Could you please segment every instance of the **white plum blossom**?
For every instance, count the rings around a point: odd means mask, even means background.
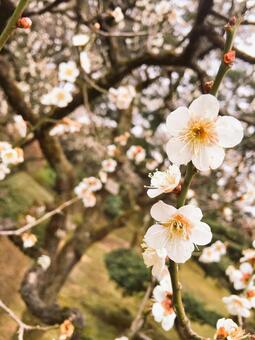
[[[102,161],[102,167],[103,171],[111,173],[114,172],[117,166],[117,164],[116,160],[112,159],[107,159]]]
[[[94,192],[99,191],[102,187],[102,182],[98,179],[96,177],[90,176],[92,177],[84,178],[74,189],[74,191],[77,196],[82,199],[83,203],[86,208],[90,207],[94,207],[96,204],[96,197],[94,193]]]
[[[250,310],[251,306],[249,300],[243,297],[237,296],[239,295],[231,295],[227,297],[224,297],[223,300],[224,304],[225,303],[229,313],[232,315],[235,315],[240,316],[246,318],[250,316]]]
[[[66,107],[72,100],[73,98],[69,88],[66,86],[62,87],[59,86],[55,87],[47,94],[45,95],[41,98],[41,103],[44,105],[53,105],[63,108],[61,107]]]
[[[120,7],[116,7],[112,12],[111,10],[111,15],[112,15],[116,23],[121,23],[119,22],[123,21],[124,17],[124,15],[121,8]]]
[[[180,107],[171,113],[167,118],[166,126],[171,137],[166,146],[166,151],[170,161],[177,164],[186,164],[191,161],[198,170],[205,171],[218,168],[223,162],[225,154],[224,148],[230,148],[240,143],[243,137],[243,128],[241,124],[236,118],[228,116],[218,116],[219,110],[219,104],[217,98],[209,94],[204,94],[194,100],[188,108],[184,107]]]
[[[213,247],[221,256],[226,254],[226,246],[222,241],[218,240],[216,242],[211,245],[211,247]]]
[[[136,92],[134,86],[130,85],[126,85],[128,86],[121,86],[116,89],[114,88],[110,88],[108,93],[108,97],[111,102],[115,104],[117,108],[121,110],[125,110],[128,109],[136,94]]]
[[[108,175],[105,171],[101,170],[99,172],[99,177],[101,182],[105,184],[107,181]]]
[[[117,150],[117,148],[115,144],[111,144],[107,146],[107,153],[109,157],[115,157]]]
[[[150,227],[146,233],[144,238],[149,247],[156,249],[160,249],[165,248],[167,252],[167,256],[176,263],[184,263],[190,258],[194,249],[194,245],[206,245],[212,240],[212,234],[210,228],[207,224],[201,221],[203,215],[200,209],[192,205],[186,205],[178,209],[161,201],[159,201],[151,207],[151,216],[158,222]]]
[[[202,253],[199,259],[200,262],[207,263],[220,262],[222,256],[226,254],[226,247],[224,243],[222,241],[218,240],[214,243],[210,245],[212,246],[208,247],[205,247],[202,251]]]
[[[42,267],[42,269],[46,271],[49,268],[51,264],[51,258],[47,255],[42,255],[37,259],[37,263]]]
[[[255,308],[255,287],[252,283],[251,285],[249,285],[245,292],[245,295],[246,299],[250,302],[251,308]]]
[[[125,132],[125,133],[116,137],[115,137],[114,141],[119,144],[119,145],[124,146],[126,145],[128,140],[130,136],[130,133],[129,132]]]
[[[243,256],[240,258],[240,262],[248,262],[252,264],[255,264],[255,249],[246,249],[242,251]]]
[[[124,336],[120,336],[122,337],[115,338],[114,340],[129,340],[128,337]]]
[[[79,74],[79,71],[74,61],[67,61],[69,62],[64,62],[60,63],[59,68],[59,80],[62,81],[67,81],[73,83],[75,82]]]
[[[10,169],[5,165],[7,164],[0,163],[0,180],[3,180],[6,176],[6,175],[10,173]]]
[[[160,281],[160,285],[156,286],[153,291],[153,297],[155,301],[152,307],[152,314],[156,322],[162,323],[161,324],[163,329],[166,331],[170,330],[174,325],[174,320],[175,322],[176,315],[173,308],[172,289],[170,277],[169,276],[164,278],[164,279]]]
[[[89,56],[87,52],[85,51],[84,51],[80,53],[80,60],[81,66],[84,71],[89,74],[91,71],[91,61]]]
[[[162,16],[170,12],[171,6],[170,2],[165,0],[161,0],[163,1],[160,1],[156,4],[155,9],[155,13],[156,11],[157,15]]]
[[[66,117],[61,120],[50,130],[49,134],[52,136],[60,136],[66,133],[72,133],[79,132],[81,129],[81,123],[71,119],[67,117]]]
[[[13,120],[14,120],[15,128],[20,136],[20,137],[24,138],[26,136],[27,132],[27,125],[22,116],[20,115],[14,115]]]
[[[93,207],[96,205],[96,197],[94,193],[90,191],[87,191],[83,194],[82,199],[82,200],[84,207],[88,208]]]
[[[74,46],[84,46],[89,42],[90,38],[91,37],[87,34],[76,34],[78,35],[74,35],[72,39],[72,42]]]
[[[237,290],[241,290],[246,288],[252,276],[253,270],[253,268],[250,263],[246,262],[245,262],[240,265],[239,269],[232,268],[231,266],[227,268],[226,273],[228,275],[230,280],[233,284],[235,289]]]
[[[37,241],[37,237],[33,234],[29,233],[25,233],[21,236],[23,243],[23,247],[26,248],[30,248],[34,246]]]
[[[171,165],[167,170],[163,171],[156,171],[152,174],[149,175],[151,179],[150,188],[147,192],[148,196],[152,198],[153,198],[163,193],[168,193],[173,191],[178,185],[181,179],[181,173],[179,167],[176,165]]]
[[[98,191],[102,188],[102,184],[100,180],[95,177],[91,176],[92,177],[85,178],[76,186],[74,190],[77,196],[82,198],[83,194],[87,191],[93,192]]]
[[[231,222],[233,219],[233,212],[231,208],[229,207],[224,207],[223,212],[224,218],[225,216],[226,221]]]
[[[127,155],[128,159],[133,160],[134,160],[136,164],[143,162],[146,156],[146,152],[144,148],[142,146],[138,145],[132,145],[127,151]]]
[[[167,257],[166,251],[163,247],[163,249],[155,249],[148,247],[145,245],[146,247],[143,253],[143,258],[144,262],[147,267],[152,267],[152,274],[158,281],[162,280],[164,276],[168,275],[168,270],[165,264],[166,260],[166,255]]]
[[[15,165],[20,163],[24,161],[24,156],[23,151],[21,148],[15,147],[17,148],[12,148],[3,150],[2,153],[0,150],[0,157],[2,161],[5,165],[9,165],[13,164]]]
[[[221,258],[221,257],[220,253],[216,251],[213,247],[205,247],[202,251],[202,253],[199,258],[199,261],[203,263],[208,263],[219,262]]]
[[[214,339],[217,340],[240,340],[244,338],[244,332],[241,327],[240,327],[231,319],[222,318],[217,321],[216,329],[217,327],[216,333]]]

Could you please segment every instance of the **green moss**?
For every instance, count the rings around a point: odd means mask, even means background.
[[[0,183],[0,217],[7,217],[17,219],[19,215],[24,214],[28,209],[34,205],[42,205],[46,203],[51,203],[53,199],[52,195],[33,179],[31,176],[24,172],[21,172],[10,176],[5,180]]]
[[[123,212],[122,207],[123,209],[123,204],[121,196],[109,195],[105,200],[104,202],[103,209],[106,214],[110,217],[115,218],[121,215]]]
[[[142,259],[134,250],[126,249],[118,249],[111,252],[106,255],[105,260],[106,266],[108,270],[110,278],[117,283],[120,287],[124,289],[124,292],[128,294],[132,294],[136,292],[144,291],[144,290],[150,279],[150,275],[148,269],[146,268]]]
[[[206,309],[204,306],[204,303],[197,299],[192,295],[188,293],[184,293],[184,303],[187,313],[191,320],[201,322],[199,323],[205,324],[203,323],[213,326],[211,327],[215,327],[216,324],[218,319],[223,317],[223,316],[214,311]]]
[[[33,173],[33,177],[41,184],[45,187],[49,188],[50,189],[54,188],[54,187],[56,183],[56,179],[57,177],[55,172],[50,166],[46,165],[44,167],[40,168],[39,168],[37,172]]]

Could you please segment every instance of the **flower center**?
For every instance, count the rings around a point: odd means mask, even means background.
[[[170,238],[176,237],[186,239],[184,240],[188,240],[190,236],[191,223],[190,225],[190,223],[183,215],[177,214],[173,216],[172,216],[170,220],[166,222],[162,223],[163,226],[169,229],[169,234]]]
[[[65,93],[63,92],[59,92],[57,96],[57,99],[60,101],[65,99]]]
[[[166,315],[171,314],[173,311],[173,305],[172,298],[172,294],[167,294],[166,298],[161,302],[161,304],[164,309]]]
[[[199,146],[204,145],[208,146],[216,143],[217,141],[217,135],[215,129],[215,125],[214,121],[202,119],[200,120],[195,120],[197,121],[192,120],[189,124],[189,125],[184,131],[181,136],[182,139],[185,143],[190,145],[193,149],[195,151]]]
[[[224,327],[220,327],[217,331],[217,339],[222,339],[226,338],[229,334],[228,333],[225,329]]]
[[[242,279],[242,280],[244,283],[248,283],[251,276],[251,274],[249,273],[244,273]]]
[[[252,298],[255,297],[255,290],[248,290],[246,293],[246,294],[248,298]]]

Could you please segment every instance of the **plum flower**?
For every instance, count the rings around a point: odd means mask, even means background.
[[[172,165],[165,171],[156,171],[152,174],[150,175],[151,179],[151,183],[150,188],[147,192],[148,196],[152,198],[157,196],[163,193],[168,193],[173,191],[178,185],[181,179],[181,173],[178,166],[174,165]]]
[[[146,152],[144,148],[142,146],[138,145],[132,145],[127,151],[127,155],[128,159],[133,160],[134,160],[135,163],[138,164],[144,161],[144,160],[146,156]]]
[[[79,74],[79,71],[77,67],[75,62],[71,61],[67,61],[69,62],[64,62],[60,63],[59,68],[59,80],[62,81],[67,81],[72,83],[75,82]]]
[[[251,308],[255,308],[255,286],[252,284],[250,285],[249,286],[245,292],[245,296],[250,303],[251,307]]]
[[[246,262],[245,262],[240,265],[239,269],[231,268],[231,266],[227,268],[226,273],[229,277],[230,280],[233,284],[235,289],[237,290],[241,290],[247,287],[251,278],[253,272],[253,268],[250,263]]]
[[[171,113],[167,118],[166,125],[171,137],[166,146],[166,151],[170,161],[176,164],[187,164],[190,160],[199,171],[206,171],[218,168],[223,162],[225,154],[224,148],[230,148],[240,143],[243,137],[243,128],[241,124],[236,118],[227,116],[218,116],[219,108],[218,100],[213,96],[209,94],[205,94],[194,100],[188,108],[184,107],[180,107]]]
[[[240,340],[244,338],[244,333],[243,329],[236,324],[232,319],[228,319],[222,318],[217,321],[217,325],[216,326],[217,330],[214,339],[217,340]]]
[[[221,256],[226,254],[226,247],[224,243],[219,240],[218,240],[209,247],[204,248],[200,257],[199,256],[199,261],[203,263],[207,263],[220,262],[221,258]]]
[[[144,262],[147,267],[152,267],[152,274],[158,281],[162,280],[164,276],[168,274],[168,270],[165,264],[166,258],[166,251],[163,247],[163,249],[155,249],[148,247],[147,246],[143,253],[143,258]]]
[[[153,304],[152,311],[153,316],[156,322],[160,322],[162,324],[162,328],[166,331],[170,330],[173,327],[176,316],[176,315],[173,308],[172,291],[170,276],[165,277],[160,283],[160,285],[156,286],[153,291],[153,296],[155,300],[155,303]]]
[[[220,262],[220,257],[221,259],[220,253],[216,251],[213,247],[207,247],[205,248],[204,248],[200,257],[199,256],[199,261],[203,263],[207,263]]]
[[[210,228],[207,224],[201,221],[202,213],[200,209],[192,205],[186,205],[178,209],[161,201],[159,201],[151,207],[151,216],[158,222],[149,228],[145,235],[145,241],[150,248],[159,249],[165,248],[169,258],[177,263],[184,263],[190,258],[194,249],[194,245],[206,245],[212,240],[212,234]]]
[[[231,295],[227,297],[223,297],[223,302],[225,303],[229,313],[232,315],[237,315],[246,318],[250,316],[250,312],[249,310],[251,307],[249,300],[246,299],[246,298],[238,296],[239,295]]]
[[[107,159],[102,161],[102,167],[103,171],[111,173],[114,172],[117,166],[117,162],[113,159]]]

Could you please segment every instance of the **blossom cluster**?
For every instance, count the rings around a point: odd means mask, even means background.
[[[149,197],[154,198],[160,195],[180,191],[181,179],[180,165],[189,163],[199,171],[206,171],[220,167],[225,157],[224,148],[230,148],[240,143],[243,137],[243,128],[241,124],[236,118],[227,116],[218,116],[219,110],[218,100],[210,94],[206,94],[199,97],[192,102],[189,108],[181,107],[175,110],[167,117],[166,124],[169,139],[166,145],[166,153],[172,164],[164,171],[156,171],[150,175],[151,182],[147,192]],[[163,329],[168,330],[173,327],[175,316],[172,294],[171,280],[167,265],[169,259],[177,263],[183,263],[190,259],[196,246],[204,246],[210,243],[212,239],[212,233],[208,224],[202,221],[203,215],[200,208],[192,204],[183,205],[177,208],[160,200],[152,206],[150,213],[155,222],[146,232],[143,245],[144,249],[143,256],[146,267],[152,267],[152,274],[160,283],[154,290],[153,294],[154,302],[152,311],[155,321],[162,323]],[[202,262],[219,262],[221,258],[226,252],[226,245],[220,241],[216,241],[210,247],[204,248],[199,259]],[[238,326],[231,320],[218,320],[216,339],[225,328],[227,336],[222,338],[233,339],[229,336],[239,331]],[[248,265],[243,263],[242,268],[247,269]],[[244,278],[242,272],[238,279]],[[238,275],[234,274],[236,281]],[[225,301],[230,307],[230,302]]]
[[[16,165],[24,161],[23,151],[20,147],[15,147],[13,148],[11,144],[7,142],[2,141],[1,143],[0,141],[0,180],[3,180],[6,176],[6,175],[10,173],[10,169],[9,167],[13,165]]]
[[[225,303],[228,310],[231,315],[236,315],[240,317],[246,318],[250,316],[250,310],[255,307],[255,249],[253,248],[243,250],[243,255],[240,259],[240,264],[239,269],[231,265],[226,269],[226,274],[233,285],[234,289],[241,295],[234,294],[223,298],[223,302]]]

